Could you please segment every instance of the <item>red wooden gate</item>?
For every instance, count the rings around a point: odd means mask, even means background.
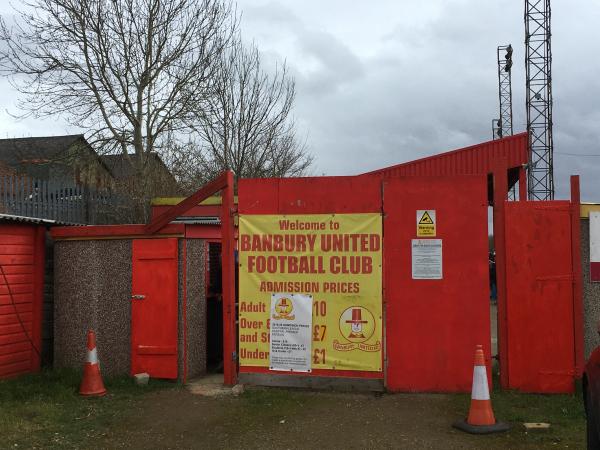
[[[528,392],[556,393],[563,392],[573,392],[576,362],[575,306],[573,288],[575,280],[573,273],[571,204],[567,201],[537,202],[506,202],[505,218],[506,248],[506,300],[508,387]]]
[[[488,274],[487,203],[487,184],[485,176],[453,176],[449,177],[408,177],[384,181],[384,277],[386,312],[386,346],[387,374],[386,385],[389,390],[414,391],[467,391],[471,390],[474,351],[477,344],[482,344],[486,353],[489,373],[490,337],[490,316]],[[436,235],[422,239],[440,239],[442,246],[442,279],[413,279],[411,268],[411,240],[417,238],[417,210],[436,210]]]
[[[151,377],[175,379],[178,373],[178,355],[177,351],[178,337],[178,285],[177,238],[166,238],[164,239],[141,239],[133,241],[132,289],[131,310],[132,317],[131,326],[131,343],[132,347],[131,374],[147,372]]]

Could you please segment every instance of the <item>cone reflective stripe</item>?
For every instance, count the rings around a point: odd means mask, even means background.
[[[467,423],[471,425],[493,425],[496,421],[493,413],[489,391],[487,374],[482,346],[478,345],[476,349],[473,376],[471,401],[471,405],[468,418]]]
[[[94,364],[98,364],[97,350],[98,349],[94,348],[91,350],[88,349],[87,356],[87,363]]]
[[[99,363],[97,353],[95,333],[91,330],[89,330],[87,336],[87,354],[86,361],[84,365],[83,377],[78,394],[88,396],[102,396],[107,392],[104,386],[100,371]]]
[[[475,434],[485,434],[504,431],[510,429],[508,424],[496,422],[492,408],[489,390],[487,373],[482,345],[477,345],[476,348],[472,382],[471,401],[469,413],[466,420],[455,422],[453,426],[463,431]]]
[[[473,379],[472,394],[471,398],[475,400],[490,400],[490,397],[487,380],[487,375],[485,366],[475,366],[474,368]]]

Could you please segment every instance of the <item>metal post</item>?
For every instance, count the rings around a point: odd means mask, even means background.
[[[584,347],[584,331],[583,308],[583,283],[581,257],[580,198],[580,191],[579,176],[571,176],[571,246],[573,282],[573,318],[575,354],[575,374],[577,378],[581,378],[585,362]]]
[[[237,380],[236,322],[235,287],[235,237],[233,215],[234,217],[234,187],[233,172],[229,171],[226,174],[226,186],[222,191],[221,219],[222,263],[223,327],[224,382],[225,385],[235,385]]]

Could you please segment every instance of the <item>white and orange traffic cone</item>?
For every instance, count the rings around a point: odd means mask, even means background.
[[[452,425],[456,428],[474,434],[485,434],[506,431],[511,427],[505,423],[496,422],[492,407],[489,391],[487,373],[482,345],[476,345],[472,386],[471,403],[469,413],[467,419],[456,422]]]
[[[84,367],[83,378],[79,390],[79,394],[83,396],[101,396],[105,395],[107,391],[104,386],[100,371],[97,354],[95,333],[91,330],[89,330],[87,336],[87,358]]]

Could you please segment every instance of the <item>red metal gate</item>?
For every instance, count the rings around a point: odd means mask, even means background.
[[[571,203],[567,201],[538,202],[505,202],[506,264],[506,306],[508,387],[528,392],[552,393],[573,392],[576,373],[576,336],[573,263],[572,252],[572,212]]]
[[[489,375],[490,335],[490,317],[488,273],[487,206],[487,182],[485,176],[406,177],[384,181],[384,282],[386,309],[386,331],[387,389],[396,391],[470,391],[472,381],[473,353],[477,344],[483,344],[486,355]],[[442,247],[442,279],[414,279],[411,270],[411,241],[417,238],[417,210],[436,210],[436,235],[424,239],[440,239]]]
[[[177,238],[166,238],[164,239],[141,239],[133,241],[132,289],[131,310],[132,317],[131,326],[131,343],[132,347],[131,374],[147,372],[151,377],[176,379],[178,374],[178,354],[177,350],[178,338],[178,257]]]

